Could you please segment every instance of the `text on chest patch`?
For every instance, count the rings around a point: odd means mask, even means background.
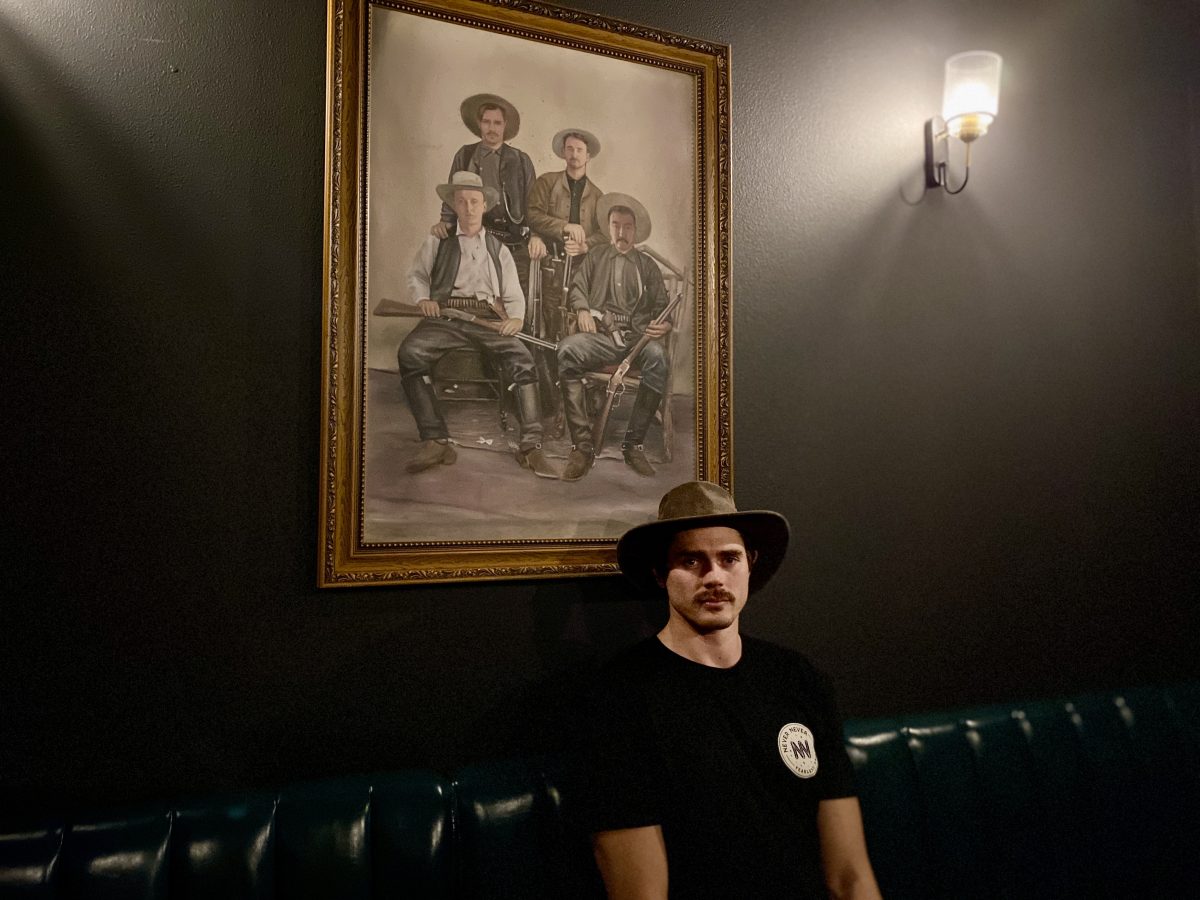
[[[782,727],[778,735],[777,744],[780,755],[784,762],[795,775],[802,778],[812,778],[816,773],[819,765],[813,735],[810,729],[799,723],[789,723]]]

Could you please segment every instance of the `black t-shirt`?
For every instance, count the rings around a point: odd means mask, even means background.
[[[667,852],[671,898],[723,898],[750,897],[827,898],[821,868],[816,817],[819,800],[854,795],[852,770],[843,745],[842,724],[827,680],[801,654],[744,636],[742,657],[735,666],[724,670],[695,663],[670,651],[655,637],[626,650],[602,672],[592,707],[585,792],[587,824],[592,832],[661,824]]]

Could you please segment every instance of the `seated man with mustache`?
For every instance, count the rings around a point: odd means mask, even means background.
[[[790,531],[785,517],[770,511],[738,511],[726,490],[709,482],[689,482],[665,494],[657,521],[630,529],[617,544],[621,570],[642,588],[666,596],[669,620],[659,633],[623,653],[603,671],[590,713],[583,807],[596,858],[610,898],[759,898],[879,900],[880,895],[867,854],[860,811],[837,709],[828,682],[801,654],[739,633],[739,617],[750,593],[766,583],[783,559]]]

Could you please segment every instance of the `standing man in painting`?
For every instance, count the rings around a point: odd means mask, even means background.
[[[491,356],[512,381],[520,424],[520,441],[516,456],[519,463],[541,477],[559,477],[544,456],[541,443],[543,431],[534,362],[528,348],[514,336],[524,323],[525,303],[510,250],[483,225],[485,210],[495,207],[497,195],[475,172],[454,172],[449,183],[437,186],[437,195],[456,212],[456,236],[442,239],[431,234],[424,241],[407,279],[412,297],[424,317],[402,342],[397,354],[404,392],[418,429],[422,444],[406,468],[411,474],[455,462],[456,456],[432,386],[432,367],[450,350],[473,347]],[[498,332],[474,323],[440,317],[442,305],[502,323]]]
[[[669,617],[661,632],[619,655],[602,673],[589,729],[587,784],[583,798],[596,858],[611,899],[669,897],[691,900],[768,897],[795,900],[881,900],[869,861],[851,765],[843,746],[842,724],[827,680],[801,654],[739,633],[739,617],[749,595],[769,581],[784,557],[790,531],[785,517],[770,511],[737,511],[731,496],[717,484],[690,481],[663,496],[657,521],[631,529],[619,540],[617,554],[621,570],[639,586],[666,598]]]
[[[542,174],[535,180],[528,202],[528,224],[544,242],[563,241],[567,256],[581,256],[593,248],[607,242],[608,237],[597,216],[597,205],[603,193],[587,176],[588,162],[600,153],[600,142],[592,133],[580,128],[570,128],[558,132],[552,140],[552,151],[566,163],[563,171]]]
[[[651,234],[651,220],[643,205],[630,195],[609,192],[597,202],[597,215],[607,226],[611,242],[591,248],[576,271],[567,302],[576,315],[579,331],[558,343],[557,363],[566,420],[573,446],[561,478],[573,482],[583,477],[592,466],[598,448],[593,446],[583,375],[600,367],[620,362],[644,333],[651,338],[634,362],[641,368],[641,380],[622,445],[623,461],[639,475],[650,477],[655,473],[645,454],[642,441],[662,401],[669,372],[663,340],[672,328],[669,320],[655,325],[652,321],[665,309],[668,299],[662,273],[655,261],[635,248]]]
[[[495,200],[484,215],[484,226],[508,248],[515,262],[523,295],[528,294],[528,271],[530,257],[539,258],[546,254],[542,238],[532,234],[526,220],[526,200],[535,178],[534,168],[529,155],[507,143],[519,133],[520,115],[516,108],[505,99],[493,94],[478,94],[466,98],[460,106],[460,114],[465,126],[481,138],[478,142],[462,146],[452,160],[449,178],[457,172],[468,171],[480,176],[484,186],[494,191]],[[450,204],[443,202],[440,220],[432,226],[431,233],[438,238],[446,238],[454,229],[456,214]]]

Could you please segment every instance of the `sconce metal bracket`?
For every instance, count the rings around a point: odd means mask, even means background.
[[[936,187],[943,186],[943,178],[948,164],[948,133],[945,121],[942,117],[936,116],[925,123],[925,174],[927,187]]]

